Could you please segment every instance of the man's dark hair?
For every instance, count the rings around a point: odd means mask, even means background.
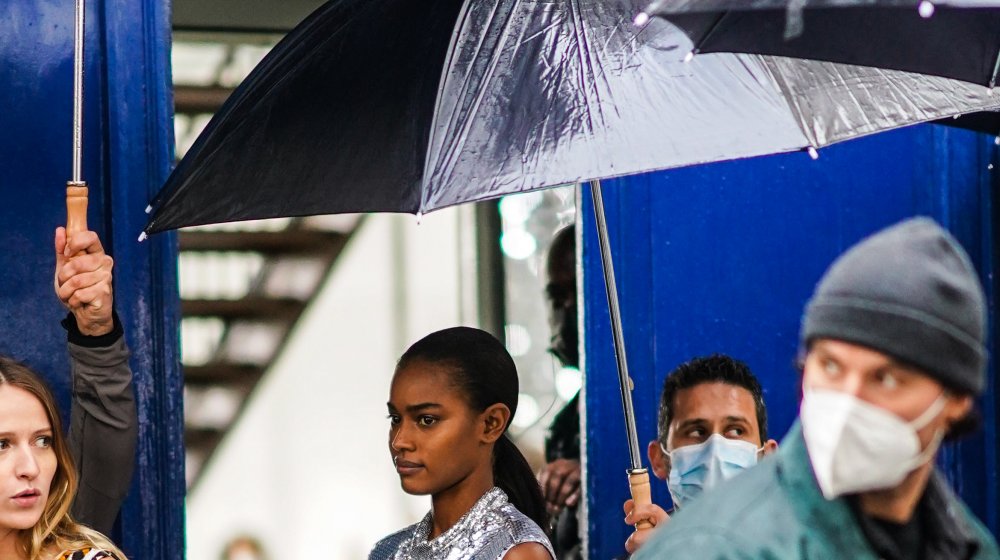
[[[767,440],[767,413],[760,383],[745,363],[725,355],[717,354],[711,356],[696,358],[682,364],[669,373],[663,385],[658,413],[658,439],[665,444],[673,413],[676,394],[680,389],[687,389],[704,383],[721,382],[746,389],[752,396],[754,401],[761,443]]]

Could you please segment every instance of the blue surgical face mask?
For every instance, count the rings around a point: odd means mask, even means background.
[[[713,434],[703,443],[679,447],[668,453],[661,442],[661,449],[671,458],[671,467],[668,482],[668,487],[675,506],[679,507],[700,495],[703,490],[711,488],[722,481],[729,479],[757,463],[758,453],[763,450],[744,440],[729,439],[719,434]]]

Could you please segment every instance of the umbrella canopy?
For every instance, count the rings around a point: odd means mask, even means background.
[[[763,54],[877,67],[946,77],[994,87],[1000,67],[1000,0],[805,0],[656,0],[643,13],[664,17],[683,30],[692,40],[695,53],[721,52]]]
[[[172,174],[154,202],[147,233],[193,225],[282,216],[375,211],[421,213],[457,204],[557,185],[727,159],[814,148],[900,126],[999,107],[1000,96],[990,97],[986,88],[949,79],[836,64],[753,55],[719,55],[680,61],[693,45],[681,31],[657,18],[639,30],[631,22],[646,2],[639,0],[610,0],[582,5],[572,0],[485,1],[333,0],[320,8],[278,44],[229,99]]]

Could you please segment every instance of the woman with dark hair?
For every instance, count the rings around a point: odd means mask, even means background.
[[[475,560],[553,560],[554,553],[543,529],[546,513],[540,487],[528,463],[506,433],[518,405],[518,380],[515,364],[503,345],[490,334],[474,328],[457,327],[432,333],[411,346],[399,360],[392,381],[388,408],[390,422],[389,448],[405,493],[432,496],[432,508],[422,521],[384,538],[373,549],[368,560],[464,559]]]

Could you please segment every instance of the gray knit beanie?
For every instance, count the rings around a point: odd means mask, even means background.
[[[969,257],[954,238],[931,219],[914,217],[866,238],[838,258],[823,276],[806,308],[801,333],[803,348],[816,338],[830,338],[858,344],[884,353],[917,367],[950,389],[980,395],[985,385],[986,350],[984,346],[986,326],[985,296]]]

